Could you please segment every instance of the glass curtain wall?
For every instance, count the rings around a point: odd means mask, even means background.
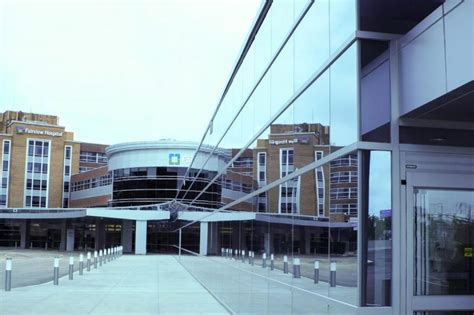
[[[212,161],[194,161],[189,169],[217,169],[217,174],[200,194],[205,194],[214,182],[221,186],[220,209],[197,215],[177,232],[183,234],[199,229],[200,250],[186,248],[182,242],[180,262],[236,313],[252,312],[275,313],[307,312],[331,314],[353,313],[359,305],[389,305],[387,301],[374,294],[374,285],[359,284],[360,256],[358,223],[360,210],[368,211],[361,201],[361,194],[374,195],[369,188],[368,172],[360,172],[364,153],[350,148],[360,139],[358,116],[359,93],[360,43],[354,36],[356,28],[356,1],[322,0],[318,1],[273,1],[245,58],[217,110],[204,137],[202,146],[210,147],[221,156],[219,165],[211,165]],[[178,193],[178,200],[184,202],[200,173],[187,174],[186,187]],[[388,269],[383,250],[374,259],[378,271]],[[373,239],[385,244],[389,238],[387,228],[377,232]],[[361,300],[360,290],[371,287],[370,302]],[[372,284],[387,279],[369,268],[374,277]],[[386,203],[387,212],[391,206],[390,196],[380,195]],[[383,178],[390,183],[390,171]],[[197,205],[198,195],[189,205]],[[370,188],[376,185],[372,179]]]

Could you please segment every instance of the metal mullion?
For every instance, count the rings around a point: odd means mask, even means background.
[[[293,35],[299,25],[313,4],[315,0],[309,0],[306,6],[298,18],[293,26],[285,37],[278,50],[277,50],[267,66],[262,73],[247,97],[225,131],[222,136],[218,141],[204,165],[208,162],[211,156],[227,134],[240,114],[255,92],[260,84],[263,80],[270,69]],[[217,109],[211,120],[211,124],[213,122],[217,113]],[[223,97],[219,103],[219,107],[223,100]],[[199,176],[202,169],[201,169],[196,176]]]
[[[348,154],[354,151],[358,150],[358,142],[355,142],[332,153],[321,159],[308,164],[301,168],[288,175],[273,182],[243,197],[228,204],[209,213],[197,220],[190,222],[182,227],[181,228],[191,225],[206,218],[215,214],[219,212],[230,211],[226,209],[245,201],[280,185],[285,182],[323,165],[330,162],[335,159],[339,158]]]
[[[243,61],[242,56],[246,57],[245,56],[252,44],[254,39],[265,19],[266,15],[269,11],[271,7],[273,0],[267,0],[264,2],[262,2],[259,12],[251,30],[250,30],[246,41],[240,50],[239,59],[236,61],[231,74],[212,116],[201,140],[198,146],[197,152],[201,148],[208,131],[210,129],[216,115],[222,103],[239,68]],[[193,164],[198,153],[196,153],[193,158],[185,174],[185,178],[188,174],[189,170]]]
[[[218,173],[212,181],[206,186],[204,190],[208,189],[215,179],[222,175],[225,170],[257,139],[272,123],[278,119],[280,115],[298,99],[315,81],[321,77],[338,58],[348,50],[351,46],[356,41],[355,32],[341,47],[338,51],[333,54],[329,60],[312,75],[298,91],[294,93],[292,97],[285,103],[259,131],[255,136],[250,139],[247,143],[225,167],[220,171]],[[194,202],[200,195],[193,200]]]

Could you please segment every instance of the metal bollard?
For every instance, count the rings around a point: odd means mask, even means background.
[[[239,252],[236,248],[234,251],[235,260],[236,259],[237,260],[239,256]]]
[[[336,287],[336,262],[334,261],[333,260],[330,264],[330,286],[332,287]]]
[[[45,242],[45,250],[48,250],[48,244],[49,243]]]
[[[53,267],[53,283],[54,285],[58,285],[59,283],[59,257],[55,257],[54,260]]]
[[[91,270],[91,253],[89,252],[87,252],[87,271],[90,272]]]
[[[270,257],[270,268],[273,272],[274,268],[274,254],[271,254]]]
[[[79,275],[83,275],[84,261],[84,257],[82,253],[81,253],[79,257]]]
[[[108,263],[109,262],[111,262],[111,251],[109,247],[107,250]]]
[[[101,249],[100,251],[99,249],[99,266],[102,266],[102,254],[103,254]]]
[[[293,261],[293,277],[295,278],[299,278],[301,277],[300,268],[300,259],[298,258],[294,258]]]
[[[11,284],[12,266],[12,259],[11,257],[7,257],[6,259],[5,276],[5,291],[11,291]]]
[[[242,250],[241,260],[243,264],[244,262],[245,264],[245,250]]]
[[[103,264],[106,264],[107,262],[107,251],[104,247],[103,252]]]
[[[226,256],[224,254],[224,248],[221,248],[221,257],[222,257]]]
[[[267,256],[266,258],[266,253],[263,253],[262,258],[262,268],[266,268],[266,260]]]
[[[73,280],[74,264],[74,258],[75,257],[71,256],[69,258],[69,280]]]
[[[314,282],[316,285],[319,281],[319,271],[320,265],[319,261],[315,261],[314,264]]]
[[[248,252],[248,264],[251,264],[251,253],[253,252],[249,251]]]
[[[288,258],[285,254],[283,261],[284,261],[284,267],[283,265],[284,273],[287,274],[288,272]]]
[[[251,265],[254,266],[255,256],[254,251],[250,252],[252,253],[252,260],[251,258],[252,262]]]
[[[94,269],[97,269],[98,255],[98,253],[95,249],[94,254]]]

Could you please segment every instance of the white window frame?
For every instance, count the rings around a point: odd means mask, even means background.
[[[64,188],[66,180],[69,184],[67,195],[68,202],[67,203],[67,208],[69,208],[70,195],[71,187],[72,164],[73,153],[73,149],[71,145],[67,145],[64,147],[63,166],[63,173],[62,190],[61,197],[62,195],[61,204],[61,208],[65,207],[64,206],[64,202],[66,198]],[[68,149],[70,150],[70,154],[69,159],[65,158],[67,157],[66,153]],[[69,173],[67,176],[66,171],[66,166],[69,166]]]
[[[3,165],[3,161],[7,161],[8,166],[7,173],[7,184],[5,188],[1,187],[0,188],[1,191],[5,191],[6,198],[5,201],[5,206],[1,205],[0,206],[1,207],[8,207],[9,199],[9,185],[11,165],[11,159],[12,149],[11,140],[5,139],[4,139],[2,143],[2,160],[1,158],[2,163],[2,167],[1,169],[2,173],[1,180],[3,179],[3,172],[4,174]],[[6,143],[8,143],[9,149],[8,158],[7,156],[6,158],[7,154],[5,154],[4,149]]]
[[[315,169],[315,175],[316,197],[316,216],[319,217],[324,217],[324,213],[325,207],[326,198],[325,193],[326,195],[325,182],[325,178],[323,166],[321,166]],[[316,152],[315,150],[315,161],[319,160],[317,156],[319,152],[320,153],[322,159],[324,156],[324,151],[317,150]],[[322,187],[319,187],[319,182],[317,174],[319,170],[322,174]],[[322,188],[323,192],[323,196],[321,200],[322,202],[320,203],[319,190],[319,188]],[[322,209],[320,209],[320,205],[321,203],[322,205]]]
[[[31,138],[26,138],[26,156],[25,160],[24,183],[23,207],[28,208],[49,208],[49,195],[50,179],[51,163],[51,159],[52,141],[47,139]],[[47,184],[45,192],[45,207],[41,207],[41,195],[40,198],[40,203],[39,207],[33,207],[31,201],[31,205],[26,206],[27,188],[28,172],[27,168],[28,162],[34,162],[35,158],[37,158],[35,154],[36,144],[34,144],[33,155],[31,158],[28,154],[30,140],[35,142],[38,141],[45,143],[48,142],[48,151],[47,162],[48,168],[46,176]],[[40,178],[36,178],[34,171],[31,175],[32,183],[33,183],[35,179],[41,179],[44,174],[40,172]],[[44,159],[44,152],[42,152],[41,159]],[[34,196],[32,193],[30,196],[32,201]],[[40,164],[43,165],[43,162]]]
[[[286,171],[286,176],[291,173],[294,172],[294,158],[295,156],[293,147],[286,147],[284,148],[280,148],[279,153],[279,172],[280,178],[284,177],[283,174],[283,165],[282,161],[283,151],[287,151],[286,160],[286,168],[285,173]],[[284,184],[279,185],[278,206],[278,213],[281,214],[295,214],[299,213],[299,211],[298,202],[295,202],[297,210],[293,213],[293,206],[290,213],[287,208],[286,212],[287,211],[288,212],[282,213],[281,205],[282,201],[282,188],[285,184],[285,188],[298,189],[298,182],[296,188],[292,186],[288,187],[288,182],[282,183]],[[293,169],[290,173],[289,168],[289,162],[288,164],[289,159],[289,155],[288,153],[289,151],[293,151]],[[295,194],[297,197],[299,193],[300,192],[296,191],[295,192],[291,198],[293,199]],[[287,204],[288,206],[288,202],[284,202]],[[285,200],[287,200],[286,197],[285,195]]]

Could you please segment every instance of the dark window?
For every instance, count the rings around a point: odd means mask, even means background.
[[[35,144],[35,156],[42,156],[43,150],[42,142],[38,141],[36,141]]]
[[[3,161],[3,171],[8,171],[8,167],[9,167],[8,161]]]
[[[5,154],[9,154],[10,150],[10,143],[9,141],[5,141],[4,144],[3,149],[3,153]]]
[[[7,188],[8,181],[9,180],[5,177],[2,178],[2,184],[1,182],[2,188]]]
[[[66,147],[65,152],[65,157],[68,161],[71,157],[71,149],[70,147]]]
[[[32,187],[32,179],[27,179],[26,186],[27,189],[31,189]]]
[[[66,181],[64,183],[63,191],[65,192],[69,192],[69,183],[70,182]]]
[[[34,163],[34,173],[41,173],[42,169],[41,164],[39,163]]]
[[[33,190],[40,190],[41,181],[37,179],[33,180]]]
[[[33,196],[32,199],[32,206],[35,207],[39,207],[40,205],[40,197],[36,196]]]
[[[66,176],[70,175],[70,167],[71,166],[67,165],[65,167],[65,174]]]
[[[47,174],[48,172],[48,164],[43,164],[42,167],[42,172],[43,174]]]
[[[48,142],[44,142],[43,156],[46,157],[50,156],[49,155],[49,144]]]
[[[41,197],[40,200],[40,207],[46,207],[46,197]]]
[[[29,141],[28,150],[28,154],[29,156],[33,156],[34,152],[34,141]]]
[[[293,165],[294,161],[293,160],[293,150],[288,150],[288,163],[289,165]]]

